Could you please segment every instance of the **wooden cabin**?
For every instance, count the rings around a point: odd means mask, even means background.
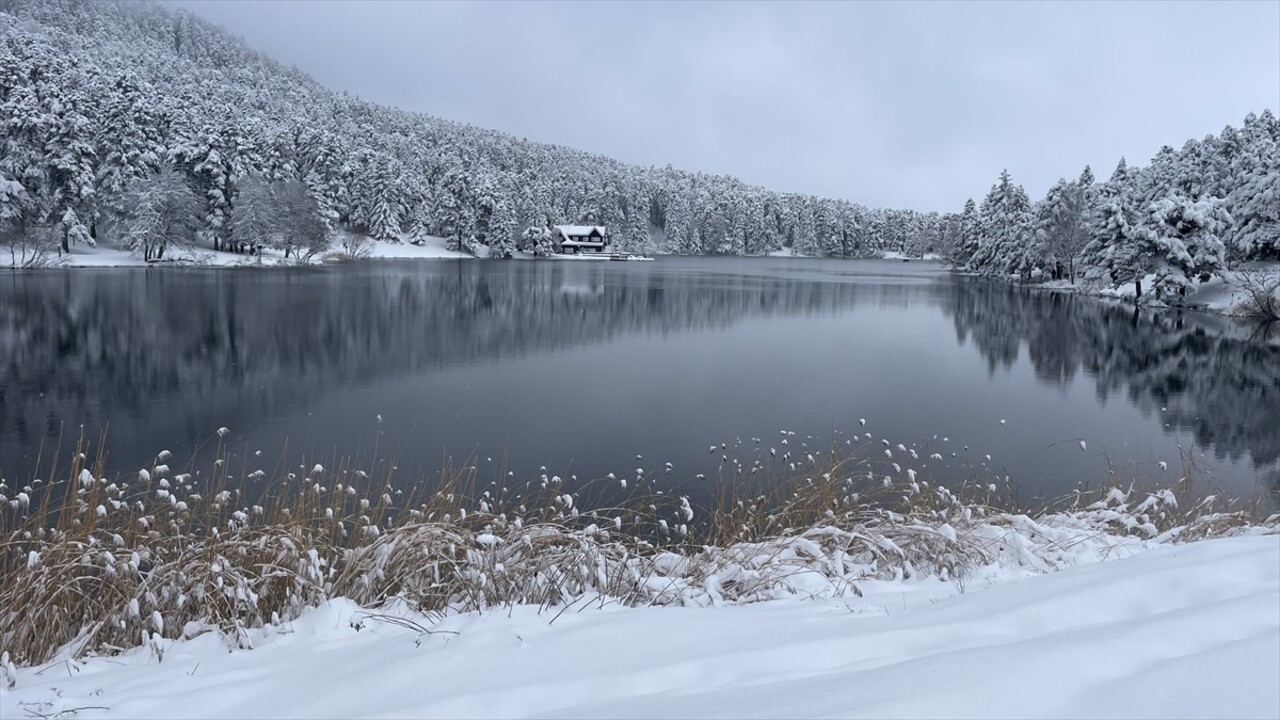
[[[553,227],[552,244],[555,252],[563,254],[576,254],[584,252],[591,252],[602,253],[610,240],[605,226],[585,225],[558,225]]]

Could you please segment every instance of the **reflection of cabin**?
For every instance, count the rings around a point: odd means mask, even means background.
[[[577,254],[581,252],[603,252],[608,242],[608,235],[605,226],[558,225],[553,228],[552,242],[554,249],[557,253]]]

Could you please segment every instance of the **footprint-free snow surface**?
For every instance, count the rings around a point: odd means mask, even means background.
[[[119,656],[19,670],[16,689],[2,691],[1,717],[149,718],[388,717],[1253,717],[1280,718],[1280,536],[1230,538],[1155,549],[1132,556],[1037,576],[1000,571],[972,577],[965,586],[935,579],[862,585],[864,596],[822,600],[798,598],[731,607],[634,609],[587,603],[561,611],[526,607],[451,617],[431,625],[434,635],[372,619],[360,607],[338,600],[255,638],[255,650],[232,650],[213,633],[166,645],[162,662],[147,648]]]

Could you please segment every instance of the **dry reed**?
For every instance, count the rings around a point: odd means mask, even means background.
[[[1257,518],[1257,507],[1231,507],[1178,485],[1149,493],[1113,484],[1030,516],[1018,512],[1011,485],[974,480],[952,489],[929,481],[925,473],[900,464],[928,467],[914,450],[847,441],[820,452],[742,464],[724,457],[717,479],[694,479],[684,493],[656,473],[569,483],[544,471],[521,483],[501,463],[486,483],[473,463],[451,466],[405,493],[393,463],[339,459],[329,467],[311,462],[233,475],[221,432],[210,468],[174,473],[169,452],[127,478],[108,478],[102,451],[91,457],[82,438],[67,464],[18,489],[0,483],[0,648],[18,665],[150,645],[159,656],[166,640],[217,630],[234,645],[250,646],[253,628],[286,621],[330,598],[346,597],[368,608],[400,601],[427,615],[530,604],[559,609],[584,600],[632,605],[743,602],[790,594],[856,593],[858,579],[933,575],[961,582],[973,568],[1004,558],[1043,569],[1061,566],[1081,532],[1171,541],[1197,539],[1257,529],[1274,533],[1278,517]]]

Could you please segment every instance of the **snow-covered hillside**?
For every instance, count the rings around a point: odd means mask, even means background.
[[[1063,181],[1036,203],[1005,172],[983,202],[952,213],[867,208],[850,199],[821,198],[754,187],[730,177],[674,169],[633,167],[607,158],[374,104],[323,88],[297,69],[283,67],[205,20],[158,4],[108,0],[0,0],[0,250],[0,263],[19,267],[43,263],[58,247],[80,265],[79,249],[99,244],[147,257],[266,245],[284,253],[313,251],[350,229],[385,242],[446,236],[452,250],[513,244],[529,226],[588,221],[609,227],[614,249],[620,252],[865,257],[880,253],[941,253],[978,272],[1006,277],[1063,276],[1086,270],[1101,282],[1120,285],[1138,272],[1157,276],[1146,290],[1161,296],[1178,293],[1197,277],[1212,277],[1237,260],[1280,258],[1280,124],[1268,109],[1178,151],[1166,146],[1145,169],[1122,162],[1109,181],[1097,184],[1088,168],[1077,182]]]
[[[529,226],[586,220],[608,226],[618,251],[759,254],[789,246],[807,255],[866,256],[881,247],[902,251],[915,235],[940,233],[943,219],[936,213],[869,209],[854,202],[770,191],[728,177],[668,168],[637,168],[607,158],[374,104],[327,90],[296,69],[281,66],[215,26],[189,13],[157,4],[104,0],[0,0],[0,116],[13,120],[0,127],[0,218],[8,241],[21,249],[10,264],[24,264],[34,233],[69,252],[96,241],[146,254],[164,243],[210,248],[243,242],[293,243],[261,228],[264,222],[283,215],[295,229],[303,216],[320,221],[329,232],[352,228],[383,241],[435,235],[484,246],[515,238]],[[163,230],[153,226],[156,215],[184,215]]]

